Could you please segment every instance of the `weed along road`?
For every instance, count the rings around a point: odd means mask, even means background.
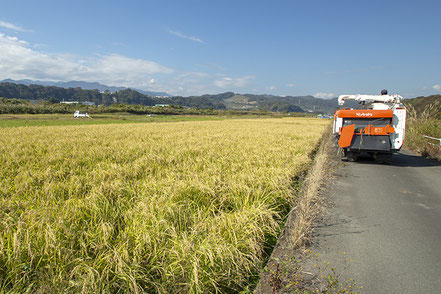
[[[313,240],[313,250],[319,254],[320,258],[331,263],[341,275],[342,279],[353,279],[363,287],[359,292],[366,293],[441,293],[441,165],[402,149],[401,153],[395,155],[390,165],[378,164],[367,158],[360,158],[358,162],[342,163],[336,172],[336,176],[329,190],[331,203],[322,221],[316,226]]]

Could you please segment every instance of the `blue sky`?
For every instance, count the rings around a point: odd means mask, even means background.
[[[52,80],[57,81],[79,80],[100,82],[109,85],[133,87],[182,95],[226,92],[286,95],[312,95],[325,98],[334,97],[340,94],[377,93],[384,88],[407,97],[441,93],[441,1],[348,1],[344,0],[312,1],[250,1],[246,0],[226,1],[132,1],[23,1],[2,1],[0,13],[0,78]]]

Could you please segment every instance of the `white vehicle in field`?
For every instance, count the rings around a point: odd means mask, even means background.
[[[77,110],[77,111],[74,112],[74,118],[85,117],[89,117],[88,113],[87,112],[85,113],[81,113],[81,112]]]

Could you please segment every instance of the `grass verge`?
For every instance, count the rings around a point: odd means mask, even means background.
[[[439,145],[439,141],[424,137],[424,136],[428,136],[437,138],[441,138],[441,120],[431,119],[424,120],[420,119],[413,119],[409,120],[406,133],[405,146],[410,149],[417,152],[426,157],[437,158],[435,159],[441,160],[441,146]]]
[[[441,138],[441,120],[439,119],[440,115],[440,107],[439,103],[433,103],[425,106],[423,110],[419,112],[411,105],[407,105],[408,111],[408,116],[406,130],[405,147],[417,152],[426,157],[437,158],[435,159],[441,160],[441,146],[439,141],[425,137],[423,136],[428,136],[436,138]]]
[[[318,260],[318,256],[307,249],[313,233],[313,224],[323,212],[324,200],[320,195],[320,191],[329,176],[333,166],[332,153],[335,149],[330,127],[324,134],[320,145],[317,149],[314,160],[305,178],[300,183],[300,193],[295,206],[289,214],[283,231],[261,276],[255,292],[259,294],[268,293],[351,293],[358,286],[352,281],[342,281],[336,270],[328,263],[315,267],[315,273],[305,272],[303,266],[303,259]],[[311,279],[321,276],[320,288],[312,284]]]

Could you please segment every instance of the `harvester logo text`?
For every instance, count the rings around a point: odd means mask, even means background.
[[[356,113],[357,116],[366,116],[364,117],[368,116],[372,116],[374,114],[370,113]]]

